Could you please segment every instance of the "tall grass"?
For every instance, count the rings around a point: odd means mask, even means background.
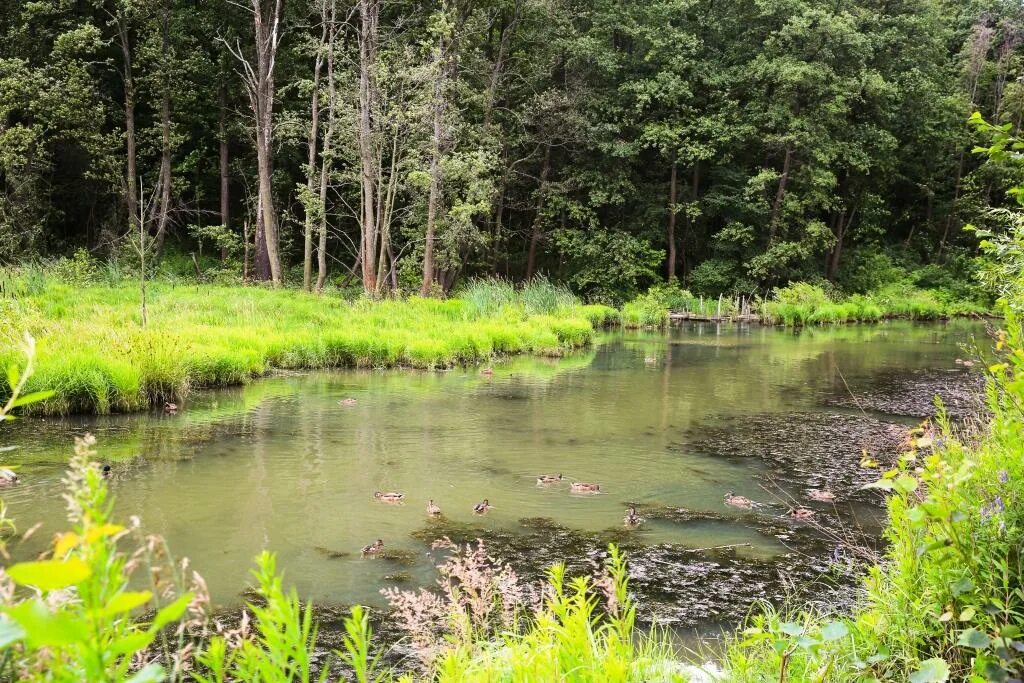
[[[40,291],[0,300],[0,366],[9,363],[18,331],[27,327],[40,342],[36,374],[29,389],[45,387],[55,391],[52,399],[34,406],[37,412],[53,413],[133,411],[185,396],[193,389],[242,383],[277,369],[352,367],[392,367],[437,368],[485,361],[499,355],[525,353],[554,356],[592,342],[594,326],[612,317],[607,308],[583,306],[564,290],[543,282],[512,292],[495,280],[467,290],[465,299],[437,300],[414,297],[403,301],[345,301],[339,298],[257,288],[152,284],[148,295],[149,325],[142,328],[134,286],[72,286],[49,281]]]
[[[836,324],[856,322],[876,322],[889,317],[916,320],[934,320],[969,315],[978,316],[990,314],[990,310],[979,303],[949,299],[944,293],[901,286],[891,286],[868,294],[832,298],[822,288],[805,283],[797,283],[774,290],[772,297],[763,303],[760,313],[765,322],[792,327],[816,324]]]

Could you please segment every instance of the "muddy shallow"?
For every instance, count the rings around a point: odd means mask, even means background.
[[[233,612],[240,605],[252,558],[264,547],[276,551],[288,582],[320,607],[328,640],[343,606],[357,601],[382,609],[381,587],[430,585],[434,581],[432,541],[443,535],[464,543],[481,537],[495,557],[510,562],[525,578],[540,579],[551,562],[566,561],[574,572],[594,572],[612,541],[627,551],[641,619],[680,628],[707,629],[741,620],[756,599],[802,598],[839,606],[856,596],[856,568],[848,554],[837,550],[836,532],[873,545],[881,515],[878,495],[859,490],[874,474],[859,467],[864,451],[883,462],[894,455],[907,428],[929,413],[936,391],[957,416],[972,412],[979,374],[954,362],[984,326],[968,322],[928,325],[891,323],[790,332],[773,328],[690,324],[666,334],[611,332],[596,349],[558,359],[515,359],[496,365],[493,377],[468,368],[442,373],[379,371],[295,374],[259,381],[247,387],[195,395],[174,417],[158,414],[23,422],[5,435],[26,482],[4,496],[21,528],[43,524],[30,541],[13,547],[17,558],[36,556],[64,523],[59,481],[72,435],[96,432],[101,457],[113,465],[117,514],[137,514],[205,575],[219,608]],[[569,479],[601,483],[600,495],[574,495],[567,489]],[[402,490],[406,505],[384,505],[372,499],[374,490]],[[727,507],[722,498],[730,490],[758,502],[751,511]],[[623,511],[633,503],[647,521],[637,530],[622,528]],[[785,513],[797,504],[814,508],[816,525],[793,521]],[[368,561],[358,550],[378,537],[385,539],[385,557]],[[834,491],[836,504],[815,503],[806,496],[813,487]],[[559,484],[537,487],[535,475],[562,472],[567,480]],[[429,497],[444,509],[443,520],[430,520],[423,511]],[[473,505],[487,497],[495,508],[484,517],[472,514]]]

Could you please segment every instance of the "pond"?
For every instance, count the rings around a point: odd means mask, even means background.
[[[21,464],[22,484],[3,493],[21,531],[41,521],[33,537],[12,547],[17,558],[35,557],[64,525],[60,480],[74,434],[95,433],[101,459],[112,464],[117,514],[139,514],[147,530],[165,535],[176,554],[190,557],[222,607],[239,603],[255,555],[264,548],[276,551],[287,580],[304,597],[324,604],[382,603],[381,587],[428,585],[434,578],[430,540],[446,534],[462,542],[480,537],[529,576],[558,558],[583,571],[597,562],[610,539],[629,551],[643,616],[670,624],[693,625],[741,616],[754,598],[783,595],[783,576],[805,583],[842,575],[839,555],[826,529],[853,529],[870,539],[881,515],[878,498],[858,488],[874,475],[859,468],[862,452],[890,453],[910,424],[933,412],[932,395],[942,394],[954,416],[972,411],[978,374],[958,362],[985,333],[980,323],[960,321],[928,325],[903,322],[789,331],[758,326],[691,324],[663,333],[608,332],[594,348],[558,359],[516,358],[494,364],[492,376],[470,367],[447,371],[345,371],[279,375],[233,389],[195,393],[174,416],[161,413],[20,421],[5,435],[7,463]],[[786,509],[798,503],[815,508],[825,530],[789,520]],[[727,507],[722,498],[730,490],[763,504],[751,511]],[[380,537],[396,557],[361,558],[360,548]],[[647,520],[637,530],[623,529],[623,511],[634,502]],[[835,504],[808,502],[807,488],[828,488],[838,496]],[[392,490],[405,493],[405,505],[383,505],[372,494]],[[600,494],[572,494],[569,480],[600,483]],[[562,483],[538,487],[536,476],[563,473]],[[430,519],[424,510],[430,498],[443,509],[442,519]],[[486,498],[494,507],[486,516],[474,515],[473,506]]]

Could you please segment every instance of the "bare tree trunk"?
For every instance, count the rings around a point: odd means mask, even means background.
[[[126,147],[126,191],[128,222],[129,228],[134,232],[138,232],[140,215],[138,206],[137,167],[137,146],[135,126],[135,90],[132,63],[132,49],[126,17],[119,13],[115,18],[117,24],[119,40],[123,58],[122,72],[124,92]]]
[[[223,82],[220,88],[220,104],[218,120],[219,155],[220,203],[220,221],[226,230],[230,228],[230,184],[229,161],[229,149],[226,126],[227,104],[227,88]],[[226,261],[228,256],[227,247],[222,247],[221,254],[222,261]]]
[[[161,158],[159,180],[160,194],[155,245],[155,254],[160,255],[165,240],[170,211],[171,191],[171,130],[170,113],[171,109],[170,94],[170,74],[167,72],[170,68],[171,57],[170,52],[170,29],[169,25],[170,5],[165,2],[161,22],[161,46],[163,62],[161,108]]]
[[[675,278],[676,262],[677,258],[675,233],[676,221],[677,191],[677,163],[674,159],[671,165],[669,189],[667,238],[668,249],[667,280],[670,285]]]
[[[377,243],[377,225],[376,220],[378,212],[376,189],[378,182],[378,172],[373,151],[373,110],[376,95],[374,74],[378,36],[379,0],[359,0],[359,9],[361,18],[359,42],[360,52],[359,114],[358,132],[361,172],[362,200],[362,226],[361,243],[363,284],[365,293],[374,293],[376,289],[375,255]]]
[[[245,55],[239,44],[228,48],[243,67],[243,75],[255,121],[258,182],[258,212],[256,276],[261,279],[270,279],[275,287],[282,285],[282,269],[279,248],[279,236],[272,191],[273,111],[275,93],[274,80],[277,53],[280,42],[280,22],[283,0],[251,0],[254,26],[255,67]],[[263,270],[264,256],[267,268]]]
[[[259,207],[259,200],[256,215],[256,230],[254,236],[254,266],[253,268],[254,278],[259,281],[266,281],[271,280],[272,276],[270,257],[268,252],[265,225],[265,214]]]
[[[550,172],[551,150],[551,143],[546,144],[539,180],[538,198],[534,218],[528,252],[525,278],[528,282],[534,277],[536,266],[537,249],[542,235],[542,213],[544,205],[547,180]]]
[[[318,185],[317,172],[317,153],[319,134],[319,115],[320,111],[319,98],[320,81],[324,57],[323,52],[327,37],[327,10],[321,6],[321,17],[322,25],[321,38],[314,64],[313,91],[311,97],[311,115],[308,139],[307,191],[310,196],[305,210],[304,231],[303,286],[304,291],[310,291],[312,286],[313,227],[317,219],[317,211],[324,211],[322,206],[316,211],[310,210],[314,188]]]
[[[327,110],[327,128],[324,135],[321,157],[320,186],[320,209],[317,252],[318,268],[316,292],[322,292],[327,280],[327,194],[332,165],[332,147],[336,113],[336,84],[334,74],[334,52],[337,35],[336,12],[337,0],[331,0],[329,27],[327,59],[328,95]]]

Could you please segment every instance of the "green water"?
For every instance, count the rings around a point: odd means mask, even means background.
[[[433,580],[427,545],[409,534],[430,524],[424,509],[432,497],[451,520],[479,523],[490,529],[519,530],[522,517],[546,517],[572,528],[591,532],[621,526],[625,503],[632,501],[720,513],[723,519],[692,525],[653,520],[634,533],[641,543],[700,547],[744,543],[740,555],[767,560],[787,551],[782,542],[736,521],[741,512],[722,505],[726,490],[764,499],[765,463],[759,458],[721,457],[705,444],[699,449],[686,446],[702,429],[725,424],[743,426],[745,416],[777,415],[782,431],[795,413],[858,412],[825,400],[893,385],[893,376],[942,376],[958,369],[953,360],[967,355],[961,346],[984,332],[981,326],[967,322],[930,325],[903,323],[808,330],[801,333],[761,327],[693,325],[667,333],[608,333],[594,349],[560,359],[515,359],[495,365],[492,377],[474,368],[440,372],[400,371],[339,371],[271,377],[246,387],[195,394],[177,415],[151,414],[19,422],[2,437],[18,448],[5,454],[7,462],[21,464],[22,484],[3,493],[20,530],[42,522],[32,538],[13,547],[16,558],[36,556],[63,525],[60,479],[74,434],[96,433],[100,456],[115,464],[112,486],[119,515],[139,514],[147,530],[160,533],[204,575],[218,604],[236,603],[254,556],[264,548],[276,551],[287,578],[306,599],[379,603],[386,574],[409,572],[413,585]],[[412,551],[412,566],[359,557],[359,548],[379,537],[390,548]],[[562,472],[569,479],[601,483],[601,495],[571,495],[566,484],[538,488],[536,474]],[[405,492],[406,505],[392,507],[373,500],[375,489]],[[495,508],[482,519],[473,515],[472,506],[487,497]],[[317,548],[350,554],[333,559]],[[340,406],[339,399],[356,398],[355,406]]]

